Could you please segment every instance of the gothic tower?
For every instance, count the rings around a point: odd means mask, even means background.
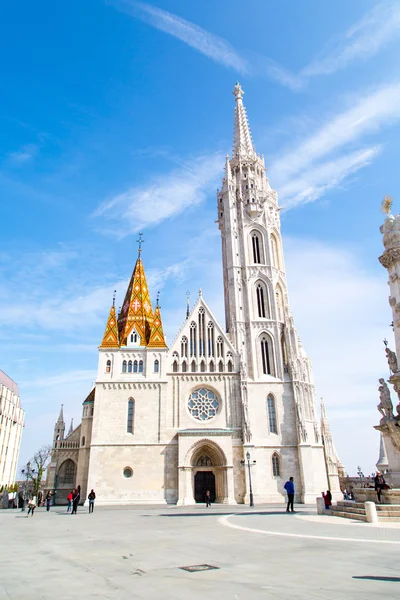
[[[314,500],[327,485],[323,449],[316,414],[311,365],[298,338],[289,306],[280,227],[280,212],[277,193],[271,187],[265,172],[264,158],[256,153],[252,139],[243,99],[243,90],[237,82],[234,89],[235,102],[233,154],[231,160],[227,156],[222,188],[217,194],[218,220],[222,243],[226,327],[232,341],[241,358],[241,384],[244,420],[244,440],[259,464],[269,465],[272,459],[274,473],[294,476],[298,483],[299,495],[303,501]],[[257,466],[256,495],[266,501],[273,500],[271,489],[266,483],[266,472]]]
[[[55,442],[61,441],[64,439],[65,429],[65,425],[63,411],[63,405],[61,405],[59,416],[56,423],[55,422],[53,441],[53,448],[55,444]]]

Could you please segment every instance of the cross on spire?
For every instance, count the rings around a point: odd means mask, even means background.
[[[144,242],[143,237],[143,233],[140,232],[139,235],[139,239],[137,240],[138,244],[138,252],[139,256],[140,256],[142,249],[141,247]]]
[[[113,299],[112,306],[115,307],[116,291],[117,290],[114,290],[113,295]]]
[[[190,314],[190,291],[188,291],[186,292],[187,302],[186,319],[188,319]]]
[[[156,303],[157,308],[159,305],[160,291],[157,292]]]

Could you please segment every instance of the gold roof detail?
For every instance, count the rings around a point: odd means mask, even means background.
[[[127,337],[134,327],[141,338],[141,346],[147,346],[149,341],[154,319],[150,297],[143,265],[142,261],[139,253],[128,288],[122,308],[118,318],[118,329],[120,346],[127,346]]]
[[[100,348],[118,348],[119,346],[118,326],[115,308],[114,304],[110,310],[109,316],[107,322],[103,338]]]
[[[163,330],[160,308],[157,304],[154,314],[154,319],[150,337],[148,344],[148,348],[166,348],[167,346],[164,335]]]

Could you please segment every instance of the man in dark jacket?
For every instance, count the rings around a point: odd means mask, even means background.
[[[386,488],[386,484],[385,480],[380,471],[377,471],[376,474],[374,482],[375,482],[375,489],[377,493],[377,497],[379,504],[381,501],[381,494],[382,490]]]
[[[294,477],[290,477],[289,481],[285,482],[284,489],[286,490],[288,498],[286,512],[289,512],[290,507],[291,508],[291,512],[295,512],[293,506],[294,500],[295,488],[293,478]]]
[[[92,513],[93,513],[94,507],[94,503],[96,496],[94,490],[92,489],[88,496],[89,504],[89,514]]]

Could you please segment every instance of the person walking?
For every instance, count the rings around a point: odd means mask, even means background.
[[[51,501],[52,495],[50,491],[49,490],[45,497],[46,505],[46,510],[47,512],[50,511]]]
[[[206,507],[212,506],[211,505],[211,494],[209,490],[206,490],[205,495]]]
[[[28,505],[28,512],[26,516],[27,516],[28,518],[30,513],[32,518],[36,507],[36,497],[33,496],[33,495],[29,498]]]
[[[73,493],[74,490],[73,490],[68,494],[67,501],[68,499],[67,513],[68,513],[72,511],[72,507]]]
[[[77,514],[77,510],[80,499],[80,494],[79,489],[75,489],[73,494],[72,505],[73,506],[71,515],[72,514]]]
[[[386,484],[385,480],[380,471],[377,471],[376,474],[374,481],[375,483],[375,489],[377,493],[377,498],[379,503],[381,503],[381,494],[382,490],[386,488]]]
[[[94,503],[96,496],[96,495],[93,489],[92,489],[88,496],[89,504],[89,514],[94,512]]]
[[[328,491],[324,494],[323,495],[325,507],[325,509],[330,509],[330,508],[332,504],[332,495],[329,489]]]
[[[286,512],[290,512],[290,507],[292,513],[295,512],[293,507],[295,490],[294,482],[293,477],[290,477],[288,481],[285,483],[284,488],[286,490],[288,499],[287,505]]]

